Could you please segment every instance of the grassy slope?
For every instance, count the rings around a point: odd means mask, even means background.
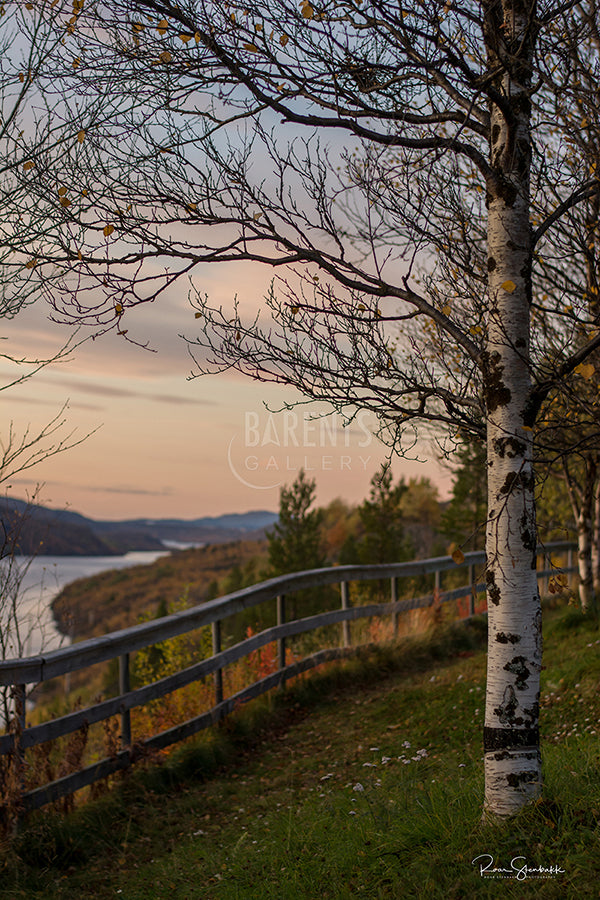
[[[485,683],[484,628],[478,625],[438,634],[431,642],[404,644],[401,653],[384,653],[310,679],[267,703],[253,705],[217,735],[185,749],[161,769],[130,776],[123,788],[56,825],[49,814],[32,822],[0,860],[5,866],[0,898],[103,898],[201,900],[400,898],[540,897],[547,898],[597,897],[600,880],[600,749],[597,730],[600,710],[600,635],[597,622],[584,620],[575,610],[547,611],[542,707],[545,795],[542,802],[503,827],[480,824],[482,787],[481,738]],[[529,866],[558,864],[566,873],[557,878],[483,879],[471,861],[481,853],[493,854],[496,866],[509,866],[513,857],[524,856]],[[252,715],[252,737],[242,735]],[[262,717],[263,731],[257,738],[257,720]]]

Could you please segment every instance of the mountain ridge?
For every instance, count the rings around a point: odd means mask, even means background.
[[[68,509],[56,509],[10,497],[0,498],[0,526],[4,532],[4,545],[13,544],[16,552],[28,555],[117,555],[136,550],[159,550],[174,544],[198,545],[223,542],[245,538],[260,538],[278,518],[276,514],[266,510],[259,510],[190,519],[144,517],[120,520],[97,520]]]

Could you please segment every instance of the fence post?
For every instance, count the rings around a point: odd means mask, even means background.
[[[277,598],[277,625],[279,626],[284,625],[286,620],[285,596],[280,594]],[[283,670],[286,665],[286,640],[283,636],[278,639],[278,664],[279,670]],[[282,690],[285,686],[285,678],[283,675],[280,684]]]
[[[17,833],[22,818],[21,803],[25,787],[25,755],[22,743],[22,736],[26,726],[26,688],[24,684],[17,684],[12,686],[12,696],[14,703],[14,715],[8,731],[13,733],[14,747],[13,763],[14,769],[14,783],[9,789],[5,798],[4,812],[7,814],[6,823],[11,825],[13,833]]]
[[[221,652],[221,626],[220,619],[212,623],[212,644],[213,656]],[[215,705],[219,705],[223,700],[223,684],[222,669],[220,668],[215,671],[214,677],[215,697]]]
[[[348,582],[343,581],[340,583],[341,593],[341,607],[344,611],[349,608],[349,601]],[[342,629],[343,647],[350,647],[351,643],[350,623],[347,619],[342,622]]]
[[[468,578],[470,586],[469,599],[469,608],[468,615],[472,617],[475,613],[475,609],[476,597],[477,596],[475,579],[474,569],[474,565],[470,564],[468,568]]]
[[[130,681],[129,652],[119,656],[119,692],[122,696],[130,691]],[[131,746],[131,718],[130,709],[121,711],[121,744],[122,748]]]
[[[396,576],[391,577],[391,602],[395,604],[398,600],[398,580]],[[393,637],[396,638],[398,631],[398,621],[399,615],[397,611],[392,611],[392,623]]]

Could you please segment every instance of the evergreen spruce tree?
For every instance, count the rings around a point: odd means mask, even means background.
[[[486,448],[481,442],[465,441],[455,452],[454,480],[451,499],[442,516],[442,533],[451,541],[468,550],[481,550],[485,548],[485,529],[487,517]]]
[[[304,570],[325,567],[325,561],[321,529],[323,515],[321,510],[312,508],[315,498],[316,483],[314,479],[307,479],[305,472],[301,469],[296,479],[290,487],[282,487],[280,493],[279,520],[267,534],[268,546],[268,564],[267,575],[270,577]],[[288,607],[290,618],[297,618],[300,608],[307,615],[323,607],[324,589],[298,592],[289,598]]]

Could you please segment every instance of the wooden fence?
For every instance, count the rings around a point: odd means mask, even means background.
[[[473,614],[476,596],[486,588],[475,580],[475,567],[484,568],[484,552],[472,552],[458,565],[450,556],[396,564],[357,566],[342,566],[306,571],[273,579],[183,611],[38,656],[0,662],[0,685],[13,686],[17,725],[0,738],[0,755],[22,760],[27,749],[117,715],[121,723],[121,750],[112,756],[21,795],[19,805],[23,811],[36,809],[130,766],[133,760],[130,711],[209,675],[214,675],[214,706],[207,712],[135,744],[137,753],[164,748],[197,733],[224,718],[239,705],[285,683],[290,678],[330,660],[339,659],[357,651],[351,645],[350,622],[364,618],[391,617],[395,632],[399,615],[406,611],[469,597],[469,614]],[[41,683],[113,658],[119,660],[119,695],[28,729],[25,719],[25,685]],[[213,655],[187,668],[133,691],[130,687],[130,659],[135,651],[209,625],[212,629]],[[278,670],[236,693],[224,699],[222,669],[273,642],[277,642]],[[266,601],[276,601],[278,624],[223,650],[221,644],[222,621]],[[340,584],[341,607],[302,619],[286,621],[286,597],[299,590]],[[341,624],[341,645],[318,652],[286,665],[286,640],[320,627]],[[349,604],[349,583],[390,579],[391,600],[354,607]],[[563,542],[546,545],[538,555],[538,578],[547,581],[556,571],[550,558],[559,554],[567,561],[560,571],[573,574],[573,544]],[[398,579],[434,576],[434,591],[424,596],[398,600]],[[467,582],[458,588],[442,590],[442,573],[459,569],[467,570]]]

